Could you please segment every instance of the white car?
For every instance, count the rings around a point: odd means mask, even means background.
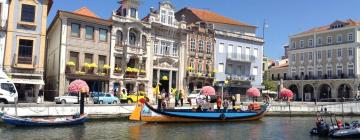
[[[196,100],[200,95],[200,89],[196,89],[192,91],[187,97],[187,100],[190,104],[190,101],[192,105],[196,105]]]
[[[77,93],[66,93],[65,95],[57,97],[55,97],[55,100],[56,104],[64,104],[71,103],[75,104],[79,103],[79,98]]]
[[[1,71],[0,72],[0,104],[1,104],[15,103],[15,99],[16,101],[18,97],[18,93],[15,86],[11,80]]]

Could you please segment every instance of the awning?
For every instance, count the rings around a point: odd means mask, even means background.
[[[11,79],[13,83],[26,84],[41,85],[45,85],[44,81],[40,79],[24,79],[14,78],[12,79]]]

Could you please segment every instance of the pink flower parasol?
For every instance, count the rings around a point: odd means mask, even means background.
[[[293,97],[293,92],[290,90],[285,88],[281,90],[280,93],[280,97],[285,97],[289,98]]]
[[[247,95],[251,97],[260,97],[260,91],[256,88],[249,88],[246,92]]]
[[[202,95],[215,95],[215,89],[213,87],[209,86],[206,86],[202,88],[200,92],[201,92]]]
[[[73,81],[73,83],[72,81],[68,87],[68,92],[74,93],[78,93],[82,91],[81,90],[83,87],[84,89],[87,93],[89,92],[89,88],[86,82],[82,80],[78,80],[80,79],[76,80]]]

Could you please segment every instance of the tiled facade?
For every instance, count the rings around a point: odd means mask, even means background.
[[[43,78],[45,63],[45,50],[46,34],[47,16],[53,2],[52,0],[43,0],[39,1],[35,0],[13,0],[11,1],[3,1],[2,6],[7,7],[8,3],[8,13],[6,29],[6,41],[3,59],[3,68],[5,73],[11,78],[15,85],[19,94],[18,100],[21,102],[34,102],[38,95],[39,90],[43,87],[44,83]],[[1,17],[6,17],[3,11]],[[2,20],[2,27],[5,23]]]
[[[295,100],[318,100],[323,101],[329,98],[352,98],[357,95],[358,83],[357,76],[360,72],[359,70],[358,57],[359,27],[360,23],[349,19],[345,21],[336,21],[328,25],[310,30],[290,37],[289,40],[289,50],[288,54],[289,58],[289,67],[288,71],[289,75],[288,81],[285,85],[296,93]]]

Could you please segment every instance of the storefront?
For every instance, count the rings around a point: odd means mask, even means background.
[[[16,78],[15,78],[10,79],[13,81],[18,92],[18,101],[21,102],[36,102],[36,100],[38,97],[40,89],[42,89],[44,85],[44,83],[43,79],[38,79]]]

